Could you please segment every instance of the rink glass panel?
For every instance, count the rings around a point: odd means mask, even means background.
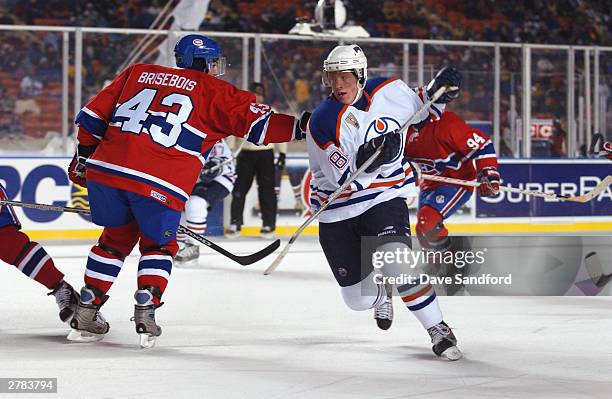
[[[530,88],[531,96],[532,144],[532,157],[565,157],[574,155],[567,153],[571,150],[568,145],[569,136],[568,131],[567,99],[568,85],[567,50],[531,48],[531,84]],[[556,139],[552,135],[561,135],[566,134],[562,148],[564,155],[554,150],[552,142]],[[559,127],[553,127],[552,132],[549,132],[550,125],[549,121],[557,122]]]
[[[62,104],[62,32],[38,31],[18,31],[0,30],[0,55],[3,61],[0,67],[0,132],[1,148],[8,150],[39,150],[43,148],[45,136],[53,134],[60,135],[62,128],[61,108]]]
[[[170,35],[172,43],[169,47],[165,41],[169,36],[165,34],[134,34],[87,32],[83,34],[83,85],[82,106],[100,90],[104,87],[105,81],[113,80],[120,72],[128,66],[137,63],[147,63],[151,64],[158,63],[175,67],[173,51],[174,43],[184,34]],[[218,42],[227,61],[226,73],[220,78],[242,88],[242,38],[210,37]],[[169,51],[161,57],[159,49],[161,44]]]
[[[608,51],[600,51],[599,72],[600,85],[599,94],[599,103],[600,111],[599,132],[602,133],[607,140],[612,141],[612,52]]]
[[[440,69],[448,65],[452,65],[460,71],[463,77],[461,93],[457,99],[448,104],[447,110],[454,112],[467,121],[473,123],[493,139],[494,86],[494,48],[490,47],[467,46],[459,45],[455,46],[445,45],[424,45],[424,86],[430,81]]]

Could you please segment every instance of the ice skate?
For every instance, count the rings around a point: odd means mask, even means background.
[[[184,266],[186,263],[197,262],[199,255],[199,245],[195,245],[190,243],[186,243],[184,247],[180,250],[175,257],[176,264],[175,265],[179,267]]]
[[[81,289],[80,298],[76,311],[70,322],[72,329],[67,338],[69,340],[75,342],[95,342],[101,340],[105,335],[109,331],[110,327],[99,311],[100,307],[108,300],[108,295],[97,295],[102,297],[102,303],[98,305],[93,303],[96,296],[95,292],[98,290],[90,286],[86,286]]]
[[[430,336],[433,345],[432,350],[438,356],[447,360],[453,361],[458,360],[463,356],[461,352],[457,347],[457,340],[449,326],[443,321],[435,325],[427,330]]]
[[[133,321],[135,322],[136,331],[139,335],[140,339],[140,347],[145,349],[152,348],[155,344],[156,338],[161,335],[162,331],[161,327],[155,322],[155,310],[163,304],[155,305],[153,301],[153,292],[160,289],[156,287],[144,287],[146,288],[137,290],[134,297],[137,303],[135,306]]]
[[[225,234],[227,238],[232,239],[237,238],[240,234],[240,226],[238,226],[234,224],[230,224]]]
[[[392,289],[392,286],[389,284],[385,284],[386,293],[386,297],[384,301],[374,309],[374,317],[376,321],[378,327],[383,330],[388,330],[391,326],[393,319]]]
[[[269,226],[263,226],[260,230],[260,236],[263,238],[268,239],[272,239],[274,236],[274,230]]]
[[[53,295],[59,308],[59,316],[62,322],[69,323],[76,311],[80,299],[79,295],[70,284],[69,284],[63,280],[47,295]]]

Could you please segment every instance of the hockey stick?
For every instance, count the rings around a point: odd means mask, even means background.
[[[589,202],[597,196],[612,184],[612,175],[609,175],[590,191],[583,195],[577,196],[570,196],[544,192],[527,190],[500,185],[500,191],[516,193],[537,197],[555,200],[567,201],[583,203]],[[424,174],[420,174],[420,179],[434,181],[456,185],[478,187],[481,183],[474,181],[469,181],[447,177],[430,175]]]
[[[291,246],[297,239],[304,229],[339,196],[344,192],[347,187],[373,163],[382,151],[384,145],[383,141],[383,145],[378,148],[372,156],[351,175],[348,178],[345,182],[324,201],[321,205],[298,229],[291,237],[280,253],[268,268],[264,270],[264,275],[269,275],[276,269],[287,254]],[[448,90],[457,89],[453,87],[445,86],[436,91],[430,100],[423,104],[405,124],[400,129],[401,134],[412,124],[416,122],[417,115],[427,108]]]
[[[258,252],[248,255],[241,256],[233,254],[204,237],[197,234],[191,230],[183,226],[179,226],[177,233],[184,234],[196,240],[217,252],[244,266],[255,263],[269,255],[280,247],[280,240],[278,239]],[[52,205],[33,203],[26,203],[18,201],[0,200],[0,205],[10,205],[25,208],[36,209],[46,211],[53,211],[74,213],[83,214],[90,214],[89,210],[85,209]]]

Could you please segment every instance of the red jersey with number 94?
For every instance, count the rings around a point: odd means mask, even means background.
[[[411,128],[408,132],[404,155],[419,166],[424,174],[437,175],[465,180],[474,180],[478,171],[485,167],[497,167],[498,164],[494,147],[490,139],[480,130],[470,127],[464,120],[454,113],[447,110],[438,121],[431,121],[418,131]],[[420,186],[421,190],[428,191],[446,183],[425,180]],[[472,192],[472,188],[467,188]]]
[[[291,141],[299,132],[296,119],[292,116],[274,113],[268,105],[256,103],[254,94],[237,89],[231,84],[199,71],[136,63],[128,68],[84,106],[77,116],[76,123],[79,127],[78,142],[84,145],[98,145],[96,151],[87,161],[86,179],[154,198],[177,211],[182,209],[197,179],[208,152],[219,139],[231,135],[242,137],[255,144],[265,144]]]

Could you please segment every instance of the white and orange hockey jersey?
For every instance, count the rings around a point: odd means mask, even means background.
[[[317,107],[309,121],[309,133],[307,137],[307,145],[312,176],[311,187],[311,203],[314,210],[332,193],[341,186],[352,173],[357,169],[355,161],[359,146],[377,136],[392,132],[402,127],[412,117],[428,98],[426,92],[421,89],[413,90],[400,79],[374,78],[367,81],[361,97],[354,105],[344,105],[330,96]],[[339,196],[319,217],[319,222],[330,223],[351,218],[359,215],[375,205],[398,197],[405,198],[417,195],[414,175],[409,163],[403,157],[404,148],[402,147],[396,158],[390,161],[373,173],[364,173],[351,183],[348,190]],[[443,111],[444,105],[436,104],[421,112],[418,121],[431,117],[438,119]]]

